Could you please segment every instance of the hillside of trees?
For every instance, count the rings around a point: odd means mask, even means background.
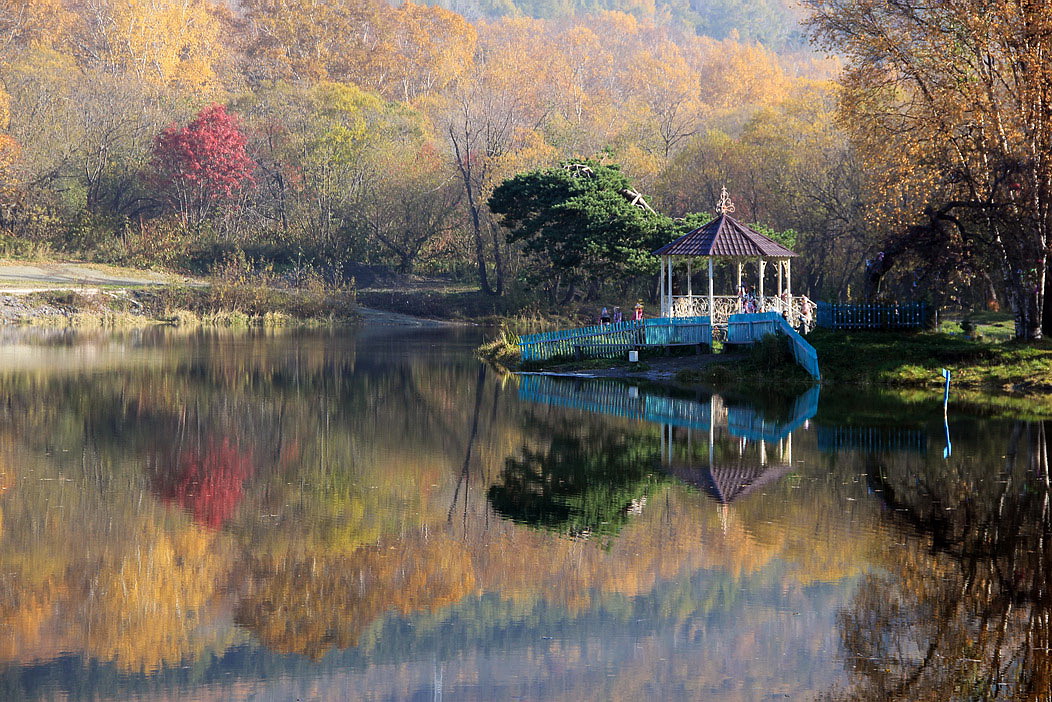
[[[606,11],[622,12],[643,20],[651,21],[718,39],[735,38],[759,43],[776,50],[798,48],[807,42],[799,24],[802,14],[800,6],[790,0],[653,0],[647,2],[625,0],[446,0],[433,3],[471,19],[523,16],[540,19],[566,18]]]
[[[820,198],[845,184],[840,175],[851,164],[848,144],[830,124],[836,103],[831,64],[804,52],[776,53],[743,33],[713,29],[706,37],[658,8],[635,13],[583,7],[570,13],[545,9],[461,14],[437,6],[389,5],[368,0],[305,3],[246,0],[235,8],[205,0],[95,3],[66,0],[2,1],[0,8],[0,242],[8,255],[66,252],[103,261],[204,270],[235,251],[280,267],[314,266],[333,278],[345,277],[351,264],[385,264],[404,273],[446,274],[497,295],[523,288],[525,260],[485,206],[490,193],[504,178],[570,158],[594,158],[616,165],[655,208],[672,216],[709,210],[722,184],[732,188],[744,219],[809,233],[821,253],[813,284],[836,288],[835,273],[856,263],[863,231],[852,217],[854,191]]]
[[[0,253],[17,256],[68,254],[106,262],[207,271],[232,257],[282,272],[309,270],[343,286],[365,265],[440,277],[528,304],[544,304],[535,281],[552,266],[504,227],[487,205],[496,187],[515,176],[578,160],[614,167],[661,216],[694,220],[711,211],[722,186],[729,187],[739,219],[789,234],[801,256],[793,289],[827,301],[882,296],[979,306],[999,302],[1020,312],[1019,336],[1039,334],[1046,261],[1042,166],[1025,155],[1042,152],[1044,120],[1012,95],[1031,95],[1042,81],[1017,75],[1018,91],[1005,88],[1016,35],[1032,25],[1007,12],[1002,36],[955,20],[962,7],[909,18],[879,12],[870,26],[864,0],[811,0],[808,29],[842,60],[821,57],[802,43],[801,12],[781,0],[616,6],[515,4],[392,5],[376,0],[244,0],[233,5],[209,0],[0,0]],[[627,268],[605,258],[572,274],[591,283],[573,288],[570,302],[653,294],[656,262],[643,251]],[[974,70],[956,53],[923,63],[926,22],[960,29],[962,40],[993,62],[987,93],[975,93],[983,77],[926,96],[915,87]],[[968,125],[1008,124],[1002,144]],[[905,21],[917,23],[887,47],[879,38]],[[610,251],[627,246],[611,233]]]

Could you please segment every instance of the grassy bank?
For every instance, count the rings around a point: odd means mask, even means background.
[[[992,343],[972,340],[963,336],[942,333],[874,331],[836,331],[817,329],[805,338],[816,348],[824,384],[875,386],[906,388],[938,388],[944,383],[938,370],[945,367],[952,372],[954,387],[974,390],[1052,393],[1052,341],[1023,344],[1014,342]],[[786,341],[779,337],[772,337],[750,350],[746,361],[729,364],[716,363],[702,373],[682,379],[704,382],[755,385],[781,384],[808,381],[792,360]]]
[[[823,386],[835,392],[849,392],[853,386],[894,392],[899,399],[911,396],[917,401],[931,402],[941,398],[942,378],[939,369],[946,368],[952,373],[952,398],[955,407],[1005,417],[1032,419],[1052,417],[1052,340],[1026,344],[1014,342],[993,343],[973,340],[958,334],[861,331],[845,332],[819,329],[808,335],[806,339],[817,349]],[[780,389],[801,389],[810,385],[810,380],[792,359],[785,339],[770,337],[733,362],[717,362],[699,370],[682,372],[676,377],[680,383],[699,383],[721,390],[750,391]]]
[[[315,326],[355,322],[358,318],[353,291],[313,289],[273,289],[264,286],[217,284],[207,286],[176,286],[134,290],[100,290],[92,293],[72,291],[46,291],[6,297],[3,310],[6,322],[44,326],[67,326],[93,328],[128,328],[161,324],[178,326],[205,325],[222,327],[281,326]]]
[[[827,382],[841,384],[883,385],[903,387],[939,387],[942,383],[938,370],[945,367],[952,372],[954,385],[961,388],[1029,392],[1052,392],[1052,342],[1047,340],[1026,344],[1014,342],[992,343],[971,340],[962,336],[937,333],[843,332],[816,330],[806,338],[817,349],[823,378]]]

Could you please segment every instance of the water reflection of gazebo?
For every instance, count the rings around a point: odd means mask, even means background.
[[[735,209],[723,187],[715,219],[655,251],[661,262],[661,317],[709,316],[713,326],[725,327],[730,315],[748,312],[777,312],[785,317],[794,328],[798,328],[812,317],[811,303],[805,296],[793,297],[791,291],[791,259],[798,255],[790,249],[734,219],[730,214]],[[736,264],[736,287],[734,295],[714,295],[714,265],[716,261]],[[757,283],[752,308],[742,293],[744,264],[753,261],[757,264]],[[695,295],[693,289],[693,260],[701,258],[707,263],[707,294]],[[777,268],[777,296],[768,296],[765,289],[766,267],[772,260]],[[686,290],[674,291],[674,270],[677,265],[686,264]]]
[[[750,407],[725,407],[718,394],[710,398],[711,423],[707,433],[707,457],[694,448],[694,435],[690,428],[677,428],[671,425],[662,426],[661,452],[663,469],[677,479],[707,494],[721,505],[727,505],[780,478],[792,470],[792,431],[813,414],[811,396],[794,406],[794,417],[785,423],[770,422]],[[736,446],[716,452],[717,428],[723,425]]]
[[[792,434],[818,412],[819,386],[814,386],[794,400],[787,418],[775,419],[754,407],[738,404],[727,405],[721,396],[714,394],[705,399],[671,397],[601,379],[572,379],[538,375],[520,376],[519,397],[525,401],[609,415],[660,425],[660,464],[664,472],[704,492],[724,506],[780,478],[792,470]],[[721,436],[717,452],[717,433]]]

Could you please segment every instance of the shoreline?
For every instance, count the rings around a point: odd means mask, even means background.
[[[950,402],[976,411],[1030,419],[1052,419],[1052,343],[1045,342],[1034,345],[978,343],[942,334],[895,335],[877,334],[866,336],[823,333],[815,336],[823,378],[819,385],[825,393],[844,394],[859,391],[890,394],[941,403],[944,381],[939,371],[942,366],[951,370]],[[762,344],[729,354],[705,354],[681,356],[650,356],[640,359],[638,371],[622,360],[604,359],[539,363],[522,367],[515,352],[506,345],[496,343],[480,348],[479,355],[515,374],[540,374],[587,379],[611,378],[626,381],[652,382],[682,389],[701,389],[750,395],[774,393],[801,392],[814,385],[779,344]]]

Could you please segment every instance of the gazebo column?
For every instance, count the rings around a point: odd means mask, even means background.
[[[716,320],[714,305],[714,283],[713,260],[711,256],[708,259],[708,289],[709,315],[710,325],[715,324]]]
[[[692,280],[692,258],[687,258],[687,285],[688,309],[690,313],[688,316],[693,316],[694,307],[693,303]]]
[[[671,256],[663,256],[661,260],[661,274],[660,278],[661,296],[661,305],[660,316],[665,317],[669,316],[670,303],[669,298],[671,270]]]
[[[784,261],[778,259],[777,264],[778,292],[778,296],[781,297],[783,290],[783,267]]]
[[[660,260],[659,289],[660,305],[659,312],[659,316],[664,316],[665,309],[666,279],[665,275],[666,271],[666,257],[661,255]]]
[[[792,299],[791,286],[791,259],[786,259],[785,263],[786,271],[786,292],[791,302]]]
[[[766,261],[761,258],[758,263],[759,273],[758,298],[758,307],[757,311],[760,312],[764,311],[764,279],[765,275]]]
[[[665,316],[669,317],[673,316],[673,286],[674,260],[671,256],[668,259],[667,295],[666,297],[667,305],[667,310]]]
[[[739,312],[743,312],[744,298],[742,294],[742,284],[743,262],[739,259],[736,263],[737,274],[735,295],[738,295],[738,304]]]

